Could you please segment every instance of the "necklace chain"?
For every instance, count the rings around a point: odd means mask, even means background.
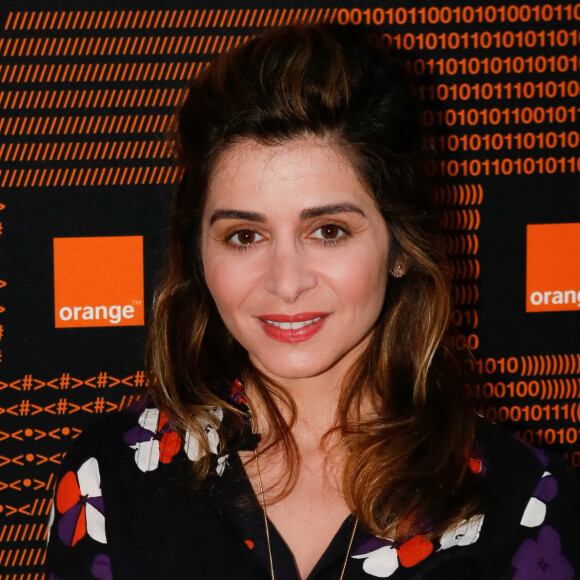
[[[269,527],[265,498],[262,481],[257,450],[254,450],[255,461],[257,470],[259,491],[264,520],[265,533],[266,537],[268,551],[270,571],[271,580],[275,580],[275,577]],[[339,580],[343,580],[348,562],[348,559],[352,546],[358,523],[358,518],[356,518],[354,524],[350,537],[348,546],[340,575]]]
[[[271,544],[269,532],[269,526],[266,508],[265,498],[263,488],[258,457],[257,451],[254,449],[255,458],[257,470],[259,488],[262,507],[267,544],[269,559],[270,570],[271,580],[275,580],[275,577],[273,563],[273,558],[271,548]]]

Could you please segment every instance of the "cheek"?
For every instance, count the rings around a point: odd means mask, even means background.
[[[253,283],[248,276],[248,268],[243,264],[243,260],[236,259],[230,260],[222,255],[221,259],[204,260],[204,270],[206,283],[221,316],[225,323],[234,318],[240,306],[251,291]]]
[[[375,310],[380,310],[383,304],[388,275],[387,254],[370,250],[362,254],[355,255],[349,260],[343,260],[334,272],[334,285],[342,301],[360,311]]]
[[[231,282],[234,277],[228,268],[220,268],[218,263],[211,261],[204,263],[204,268],[206,283],[209,290],[217,306],[221,313],[223,307],[231,303],[235,302],[235,298],[236,284]]]

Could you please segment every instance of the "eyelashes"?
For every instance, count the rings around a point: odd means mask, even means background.
[[[232,236],[228,237],[228,242],[233,245],[241,249],[246,249],[254,246],[262,240],[266,238],[254,230],[248,229],[237,230]]]
[[[320,240],[327,245],[334,245],[342,241],[345,237],[350,235],[350,232],[335,224],[329,223],[319,227],[314,231],[311,237],[314,239]],[[320,235],[314,235],[318,233]]]
[[[325,247],[331,247],[336,246],[344,242],[351,237],[351,232],[346,228],[333,223],[328,223],[315,228],[307,238],[314,241]],[[250,228],[243,228],[226,235],[225,243],[236,250],[245,251],[260,244],[267,237],[258,231]]]

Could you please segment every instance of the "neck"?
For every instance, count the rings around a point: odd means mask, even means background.
[[[339,397],[340,385],[336,383],[330,383],[322,377],[316,377],[305,379],[294,379],[285,381],[281,384],[289,393],[296,406],[296,419],[292,428],[292,433],[297,443],[315,442],[319,443],[322,436],[336,424],[336,415]],[[268,416],[260,396],[255,391],[255,387],[251,384],[246,384],[245,390],[251,406],[252,414],[256,429],[268,440]],[[286,421],[290,422],[290,411],[284,406],[279,406],[280,410]]]
[[[370,336],[366,336],[358,345],[329,368],[314,376],[295,378],[287,378],[271,375],[272,379],[283,386],[290,395],[296,406],[296,419],[291,432],[299,444],[300,433],[306,432],[319,433],[320,437],[333,427],[337,426],[337,411],[341,393],[341,384],[359,358],[363,355],[370,341]],[[267,415],[263,406],[259,393],[255,393],[253,385],[245,384],[246,393],[251,403],[254,420],[262,435],[266,437],[268,432]],[[374,414],[375,405],[363,395],[360,412],[364,415]],[[261,364],[250,355],[250,361],[268,377],[268,372]],[[283,405],[280,410],[286,421],[290,423],[290,414]]]
[[[340,394],[340,385],[338,381],[329,383],[326,376],[288,381],[285,386],[295,402],[297,409],[297,419],[293,430],[298,434],[303,431],[323,430],[324,432],[336,424],[336,416]]]

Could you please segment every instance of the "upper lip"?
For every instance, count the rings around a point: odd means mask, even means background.
[[[273,322],[277,322],[281,323],[286,322],[301,322],[310,320],[327,315],[327,313],[321,312],[301,312],[303,313],[289,314],[268,314],[258,316],[262,320],[268,320]]]

